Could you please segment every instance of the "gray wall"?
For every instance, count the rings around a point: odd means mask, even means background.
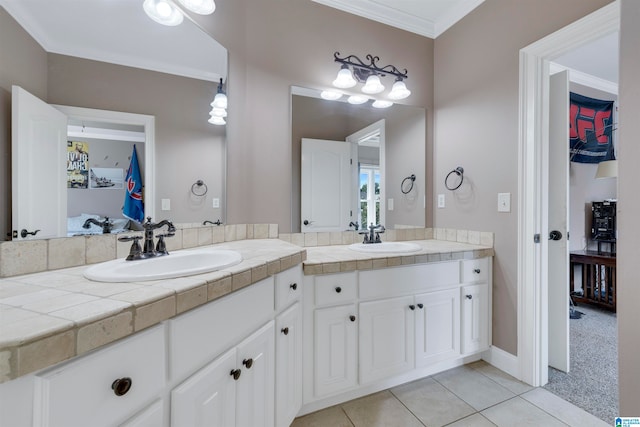
[[[640,286],[638,286],[638,264],[640,233],[638,222],[640,215],[640,199],[638,195],[638,182],[640,182],[640,170],[637,165],[640,154],[640,146],[637,142],[637,127],[640,116],[640,79],[640,51],[637,44],[640,39],[640,2],[633,0],[621,0],[620,69],[619,100],[619,139],[620,137],[618,192],[620,202],[618,206],[619,234],[617,263],[618,267],[617,298],[618,320],[619,364],[620,416],[637,416],[640,399],[640,369],[638,369],[638,355],[640,351],[640,335],[638,327],[640,323]]]
[[[553,0],[520,1],[506,0],[488,0],[435,40],[434,52],[435,106],[434,193],[446,194],[446,208],[434,210],[434,226],[489,231],[495,232],[495,245],[493,303],[493,344],[512,354],[517,354],[517,258],[518,142],[519,50],[597,9],[607,4],[610,0],[571,0],[560,2]],[[445,174],[457,166],[464,166],[467,188],[462,192],[451,193],[444,188]],[[501,192],[512,193],[511,213],[497,213],[497,194]]]

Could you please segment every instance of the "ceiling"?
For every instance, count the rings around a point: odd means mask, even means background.
[[[142,7],[143,0],[0,0],[0,4],[47,52],[73,56],[216,82],[221,78],[226,79],[227,71],[227,50],[187,18],[179,26],[169,27],[158,24],[147,17]]]
[[[379,22],[434,39],[485,1],[483,0],[313,0],[313,1],[347,12]]]

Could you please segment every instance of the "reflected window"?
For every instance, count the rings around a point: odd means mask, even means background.
[[[376,224],[380,224],[380,172],[378,166],[371,166],[361,165],[360,170],[360,217],[362,228],[366,228],[371,223]]]

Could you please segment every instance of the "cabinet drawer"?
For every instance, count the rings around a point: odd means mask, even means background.
[[[170,374],[172,379],[181,379],[192,373],[238,342],[241,338],[248,335],[266,321],[272,318],[274,311],[274,280],[272,276],[232,294],[193,310],[169,321],[170,353]]]
[[[357,289],[357,277],[356,272],[351,272],[347,273],[343,273],[315,276],[315,305],[319,306],[339,304],[354,301],[356,297]]]
[[[489,266],[489,258],[483,258],[479,259],[467,260],[461,261],[461,279],[462,283],[468,283],[487,282],[488,278]]]
[[[275,308],[277,312],[288,306],[299,299],[302,293],[302,267],[300,265],[279,273],[275,277]]]
[[[113,425],[129,417],[150,401],[165,385],[166,379],[164,326],[156,326],[94,353],[66,363],[36,376],[35,401],[35,425],[74,427]],[[125,387],[120,388],[121,395],[116,395],[115,380],[121,380],[119,384],[123,385],[128,377],[131,387],[125,392]]]

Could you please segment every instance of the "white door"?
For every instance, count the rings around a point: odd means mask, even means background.
[[[359,346],[360,354],[360,379],[362,384],[389,377],[393,375],[408,371],[414,367],[415,353],[415,317],[414,313],[416,309],[412,296],[401,297],[361,303],[359,308],[360,312]]]
[[[237,384],[236,407],[236,427],[273,427],[275,422],[274,407],[275,368],[274,353],[274,324],[272,320],[237,346],[237,353],[236,366],[241,369],[242,375]]]
[[[276,408],[276,426],[285,427],[290,425],[302,406],[302,312],[300,303],[296,303],[276,318],[276,390],[275,394]]]
[[[204,427],[211,426],[236,426],[236,390],[237,384],[242,378],[242,371],[237,380],[230,374],[236,370],[236,350],[232,349],[199,371],[171,392],[171,425],[176,426]]]
[[[66,236],[67,189],[66,180],[66,164],[67,116],[18,86],[12,86],[12,169],[13,173],[12,192],[12,226],[16,240],[35,238],[32,234],[21,235],[22,230],[31,233],[37,233],[36,238],[49,238]]]
[[[314,391],[315,397],[321,397],[352,388],[357,385],[357,335],[356,308],[354,304],[346,305],[315,310],[314,321]]]
[[[569,217],[567,203],[569,199],[569,87],[568,73],[564,71],[550,76],[549,123],[549,190],[548,223],[550,233],[559,232],[548,244],[548,365],[564,372],[569,372],[569,249],[567,235],[569,228]],[[542,237],[551,239],[551,235]]]
[[[456,357],[460,354],[460,293],[458,288],[417,295],[415,299],[416,307],[416,366],[419,367]]]
[[[318,232],[341,231],[347,230],[351,221],[351,172],[352,168],[351,155],[352,149],[351,144],[344,141],[334,141],[303,138],[301,152],[301,232]]]

